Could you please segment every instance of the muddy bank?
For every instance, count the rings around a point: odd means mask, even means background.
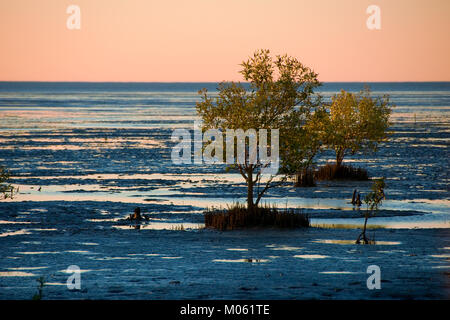
[[[378,241],[377,245],[358,245],[352,244],[360,230],[350,229],[255,230],[223,232],[201,229],[201,214],[193,214],[188,218],[181,212],[177,217],[154,212],[150,224],[163,224],[163,228],[150,228],[135,229],[133,223],[123,224],[117,220],[124,217],[120,212],[133,204],[110,204],[105,212],[91,204],[89,209],[55,203],[22,203],[16,211],[17,216],[11,216],[12,207],[2,203],[0,233],[2,246],[0,264],[0,299],[30,299],[37,290],[36,278],[43,276],[47,284],[43,289],[45,299],[309,299],[448,299],[450,295],[450,229],[378,229],[369,231],[369,236]],[[381,268],[382,290],[367,290],[367,266],[376,264]],[[73,264],[81,268],[81,291],[72,291],[66,288],[68,275],[65,270]],[[184,224],[184,231],[172,227],[178,223]],[[161,205],[158,210],[169,209]]]

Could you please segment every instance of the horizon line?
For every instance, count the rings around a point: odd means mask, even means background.
[[[230,82],[241,83],[251,83],[246,81],[234,81],[232,80],[228,81],[224,80],[220,81],[65,81],[60,81],[34,80],[0,80],[0,83],[62,83],[122,83],[194,83],[220,83],[224,82],[226,83]],[[450,80],[446,80],[416,81],[407,80],[405,81],[320,81],[320,83],[450,83]]]

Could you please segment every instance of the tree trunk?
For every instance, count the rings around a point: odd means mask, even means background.
[[[357,189],[354,189],[353,195],[352,197],[351,204],[354,205],[356,204],[356,199]]]
[[[254,188],[253,181],[253,172],[252,168],[247,171],[247,178],[248,176],[247,184],[248,188],[247,193],[247,208],[249,213],[253,211],[254,210],[253,193],[253,186]]]
[[[363,233],[362,231],[363,237],[363,239],[366,244],[367,244],[366,232],[366,228],[368,219],[368,215],[366,214],[365,220],[363,228]]]
[[[336,166],[337,168],[341,166],[344,156],[345,152],[345,149],[337,149],[336,152]]]
[[[369,243],[366,236],[366,228],[369,215],[370,214],[366,213],[365,218],[365,220],[362,233],[361,233],[356,241],[356,244],[360,244],[361,236],[365,245]]]

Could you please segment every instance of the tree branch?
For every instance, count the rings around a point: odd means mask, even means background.
[[[271,184],[273,180],[274,177],[275,179],[275,176],[271,176],[271,178],[267,181],[265,186],[263,190],[259,193],[258,194],[257,201],[256,199],[255,205],[256,207],[259,203],[259,202],[263,195],[268,189],[279,186],[283,184],[283,181],[280,181],[276,183]]]

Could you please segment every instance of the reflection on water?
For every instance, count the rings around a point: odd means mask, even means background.
[[[84,250],[67,250],[64,252],[72,253],[87,254],[92,254],[92,252]]]
[[[49,282],[45,282],[45,286],[67,286],[67,283],[50,282]]]
[[[28,252],[17,252],[17,254],[30,255],[37,255],[54,254],[59,254],[62,252],[58,252],[42,251],[30,252],[32,251]]]
[[[216,262],[220,262],[239,263],[244,262],[249,263],[262,263],[269,262],[269,260],[267,259],[260,259],[248,258],[245,258],[241,259],[215,259],[211,261]]]
[[[450,254],[442,254],[440,255],[430,255],[431,257],[438,258],[444,258],[448,260],[449,258],[450,260]]]
[[[107,261],[124,260],[142,260],[142,258],[138,257],[121,257],[117,256],[119,257],[99,257],[101,258],[93,257],[89,257],[89,259],[97,261]]]
[[[293,257],[297,258],[306,259],[313,259],[311,260],[318,259],[322,259],[330,257],[325,255],[311,254],[306,254],[304,255],[294,255]]]
[[[326,271],[322,272],[318,272],[321,274],[357,274],[357,272],[343,271]]]
[[[32,234],[26,229],[21,229],[21,230],[6,232],[0,233],[0,237],[13,236],[19,235]]]
[[[355,240],[351,240],[325,239],[317,239],[319,240],[315,240],[312,242],[327,244],[336,244],[349,245],[353,245],[355,244]],[[373,244],[380,245],[397,245],[401,244],[401,242],[387,241],[375,241],[375,243]]]
[[[0,224],[30,224],[33,222],[21,221],[12,221],[0,220]]]
[[[144,230],[142,229],[151,230],[174,230],[197,229],[201,229],[205,227],[205,224],[184,222],[182,223],[174,223],[156,222],[152,222],[147,224],[140,224],[118,225],[114,225],[113,228],[124,230],[135,229]]]
[[[171,132],[176,127],[191,128],[196,117],[195,104],[199,97],[196,90],[206,86],[215,95],[217,83],[144,84],[96,84],[0,83],[0,161],[12,170],[15,185],[21,190],[15,199],[2,201],[3,203],[31,201],[66,201],[81,207],[87,201],[151,206],[161,204],[173,206],[168,211],[174,214],[181,212],[189,214],[201,213],[204,208],[226,206],[238,201],[245,202],[245,188],[242,177],[237,173],[225,172],[222,167],[204,165],[176,166],[170,162]],[[371,219],[370,223],[390,228],[450,228],[450,201],[448,197],[448,179],[445,174],[446,151],[449,141],[450,88],[448,83],[372,83],[373,95],[389,93],[394,104],[391,142],[380,146],[378,154],[348,156],[345,161],[368,169],[372,177],[386,176],[388,182],[387,197],[382,209],[400,212],[419,212],[425,215],[404,215]],[[264,201],[281,207],[328,211],[328,216],[311,217],[313,223],[361,225],[361,219],[347,218],[355,209],[348,203],[354,189],[366,193],[371,182],[320,182],[317,187],[296,189],[291,186],[270,190]],[[134,228],[162,230],[197,229],[203,226],[188,223],[164,225],[153,223],[147,224],[116,227],[120,229]],[[326,102],[341,88],[351,91],[361,90],[361,84],[349,83],[325,83],[321,90]],[[0,226],[8,226],[0,231],[0,237],[29,234],[32,229],[8,230],[16,219],[7,217],[0,220]],[[84,218],[86,222],[119,222],[115,217],[103,220],[94,216]],[[22,214],[36,215],[46,212],[49,208],[33,208]],[[318,166],[333,158],[332,153],[326,151],[318,160]],[[338,217],[331,219],[337,210],[341,211]],[[18,220],[17,224],[27,224],[31,222]],[[100,215],[110,215],[109,211],[103,210]]]
[[[26,272],[18,271],[8,271],[4,272],[0,272],[0,277],[29,277],[36,276],[35,274]]]
[[[69,274],[73,274],[73,272],[74,271],[65,269],[63,270],[59,270],[58,272]],[[93,270],[85,269],[80,269],[76,271],[82,273],[92,272]],[[108,271],[106,270],[95,270],[96,271]]]
[[[119,182],[113,185],[104,185],[96,183],[74,184],[65,184],[46,186],[16,184],[21,192],[13,199],[6,199],[5,202],[26,201],[101,201],[124,202],[144,204],[153,203],[170,203],[174,205],[187,205],[204,208],[213,207],[226,207],[234,201],[245,202],[245,196],[231,200],[227,198],[215,197],[208,194],[211,184],[243,184],[243,179],[239,174],[229,175],[225,174],[220,179],[218,175],[178,175],[150,174],[148,175],[135,175],[121,176],[117,175],[85,176],[60,176],[58,180],[64,179],[91,180],[110,180],[114,181],[139,179],[146,180],[162,180],[166,183],[174,183],[171,187],[159,186],[152,190],[144,190],[138,185],[131,185],[121,186]],[[354,207],[348,203],[350,199],[322,198],[307,198],[299,196],[285,196],[281,198],[267,196],[263,201],[282,207],[313,209],[336,209],[344,211],[355,211]],[[387,199],[383,204],[382,210],[418,211],[443,214],[448,217],[450,210],[450,199],[430,199],[396,200]],[[194,192],[193,188],[204,188],[199,191]],[[42,179],[56,179],[56,177],[45,177]],[[440,193],[444,190],[433,190]],[[449,218],[443,220],[449,222]],[[363,213],[363,206],[360,213]]]
[[[374,217],[369,220],[368,228],[381,228],[404,229],[412,229],[416,228],[429,229],[435,229],[450,228],[450,222],[448,214],[429,214],[431,215],[421,216],[399,217],[395,216],[391,217]],[[351,227],[359,229],[362,228],[364,222],[363,218],[359,219],[341,218],[337,218],[333,219],[311,219],[311,226],[325,227],[328,226],[335,228],[347,228]]]
[[[280,250],[291,251],[295,251],[300,250],[305,248],[299,247],[295,247],[283,245],[283,246],[270,245],[266,245],[266,247],[270,248],[272,250]]]

